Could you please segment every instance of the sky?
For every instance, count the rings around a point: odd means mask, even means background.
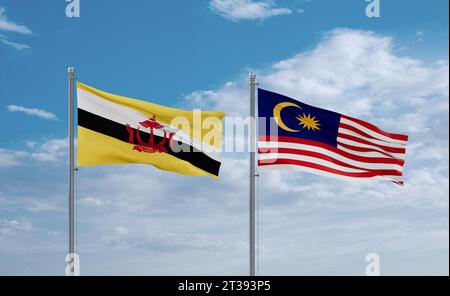
[[[345,182],[295,171],[261,171],[258,183],[258,275],[364,275],[367,253],[379,254],[382,275],[449,275],[449,130],[448,1],[380,0],[380,18],[368,18],[365,13],[368,2],[361,0],[326,1],[322,0],[273,1],[265,0],[131,1],[80,0],[80,18],[67,18],[65,0],[0,0],[0,275],[64,275],[67,246],[67,66],[74,65],[79,81],[109,92],[183,109],[202,108],[226,112],[230,116],[248,116],[248,71],[255,71],[259,87],[300,99],[306,103],[363,119],[389,131],[409,134],[403,187],[387,182],[365,183]],[[141,165],[82,167],[76,173],[76,245],[82,275],[246,275],[248,271],[248,158],[246,153],[223,153],[220,181],[205,177],[187,177]]]

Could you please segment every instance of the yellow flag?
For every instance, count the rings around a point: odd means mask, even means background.
[[[207,175],[218,179],[220,164],[215,153],[221,148],[222,134],[222,119],[225,114],[221,112],[209,111],[187,111],[163,106],[149,102],[125,97],[108,93],[78,82],[77,86],[78,120],[77,165],[82,166],[109,164],[142,163],[152,165],[160,169],[192,176]]]

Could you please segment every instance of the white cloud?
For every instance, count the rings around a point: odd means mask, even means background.
[[[390,37],[381,36],[369,31],[363,31],[343,29],[336,29],[325,35],[321,43],[310,51],[301,53],[290,58],[274,63],[269,69],[255,70],[260,87],[284,94],[311,104],[369,120],[395,132],[421,133],[442,128],[448,120],[448,79],[449,68],[448,61],[439,61],[433,65],[426,65],[420,60],[407,57],[400,57],[395,54],[395,45]],[[196,101],[225,112],[229,115],[237,114],[248,115],[248,77],[241,77],[236,81],[227,83],[216,90],[196,91],[188,98],[194,97]],[[440,120],[445,122],[435,122]]]
[[[128,235],[129,233],[129,229],[126,228],[121,226],[117,226],[113,228],[112,234],[114,238],[115,239],[119,239]]]
[[[192,249],[199,250],[211,250],[220,251],[226,246],[220,242],[214,242],[208,235],[198,234],[183,234],[183,235],[167,232],[158,232],[142,229],[138,229],[133,231],[125,227],[117,226],[112,229],[112,235],[105,237],[106,242],[118,248],[122,248],[145,249],[154,251],[160,253],[171,253],[181,251],[185,252]]]
[[[22,151],[17,151],[8,149],[4,149],[0,148],[0,167],[10,167],[17,166],[21,164],[21,160],[27,157],[28,155],[26,152]]]
[[[56,162],[60,160],[67,155],[68,143],[68,139],[48,139],[39,144],[33,141],[27,141],[25,142],[27,146],[30,150],[26,151],[18,150],[6,149],[0,148],[0,167],[12,167],[21,165],[25,164],[30,165],[29,160],[33,160],[39,163],[42,162],[46,163],[51,162]]]
[[[45,212],[64,212],[66,208],[62,206],[61,201],[61,196],[57,199],[53,198],[53,199],[48,198],[48,197],[44,199],[36,199],[30,198],[29,197],[21,200],[22,206],[23,204],[26,210],[34,213]]]
[[[4,31],[23,34],[32,34],[32,31],[27,27],[23,25],[19,25],[12,21],[8,19],[8,18],[5,13],[5,8],[0,6],[0,31]],[[0,34],[0,43],[2,43],[15,49],[20,50],[29,49],[32,48],[28,45],[12,41],[11,41],[5,36]]]
[[[66,139],[50,139],[39,145],[31,154],[31,158],[37,161],[42,162],[55,162],[59,160],[67,154],[68,145],[68,141],[66,137]]]
[[[7,40],[5,36],[1,35],[0,36],[0,40],[2,43],[11,47],[18,50],[28,49],[32,48],[31,47],[25,44],[21,44],[21,43],[14,42]]]
[[[32,229],[32,225],[31,223],[27,221],[9,220],[4,219],[0,219],[0,234],[4,235],[14,233],[20,231],[28,231]]]
[[[445,77],[448,73],[448,62],[434,67],[425,65],[422,61],[406,57],[395,56],[392,38],[376,35],[372,32],[338,29],[327,34],[323,42],[311,51],[277,63],[272,66],[272,71],[260,77],[261,84],[274,90],[299,98],[304,98],[310,102],[356,116],[363,115],[380,115],[390,112],[398,111],[403,107],[411,108],[410,98],[420,98],[432,101],[448,94],[448,82]]]
[[[269,0],[210,0],[210,7],[211,9],[225,18],[233,21],[246,20],[263,20],[274,16],[290,14],[292,13],[292,10],[288,8],[281,8],[276,6],[273,1]]]
[[[38,143],[34,141],[26,140],[25,143],[27,147],[32,149],[32,148],[36,147],[36,146]]]
[[[423,31],[417,31],[416,34],[416,40],[414,41],[418,42],[422,42],[424,39],[423,40],[424,35]]]
[[[214,108],[226,112],[226,116],[233,116],[235,115],[248,116],[248,91],[246,87],[249,83],[241,78],[238,82],[228,82],[218,89],[216,90],[198,90],[187,96],[185,98],[188,104],[192,105],[193,108],[196,104],[200,104],[204,108]]]
[[[109,201],[104,201],[101,199],[89,196],[88,196],[78,200],[79,204],[88,207],[100,207],[104,205],[109,203]]]
[[[55,120],[57,119],[56,115],[50,112],[41,109],[35,108],[29,108],[21,106],[15,105],[9,105],[6,107],[9,112],[21,112],[31,116],[36,116],[44,119],[51,120]]]
[[[8,19],[8,18],[5,13],[5,8],[1,7],[0,8],[0,30],[25,34],[32,34],[32,31],[27,27],[23,25],[16,24],[16,23]]]

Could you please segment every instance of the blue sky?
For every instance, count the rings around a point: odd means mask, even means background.
[[[81,0],[81,18],[67,18],[65,14],[66,1],[0,0],[0,274],[63,274],[66,245],[66,199],[67,67],[74,64],[80,81],[111,92],[181,108],[206,107],[233,114],[247,114],[246,75],[250,69],[257,73],[261,87],[299,98],[307,98],[309,103],[366,119],[390,131],[408,133],[411,137],[407,160],[405,189],[388,184],[351,184],[290,172],[270,172],[262,175],[260,202],[260,274],[364,274],[364,255],[370,252],[380,253],[384,274],[448,274],[448,1],[381,1],[381,18],[367,18],[365,14],[366,1],[271,1],[258,0],[151,1],[135,0],[130,5],[119,1]],[[224,155],[223,180],[214,182],[206,178],[189,178],[159,171],[147,166],[111,166],[83,169],[77,173],[77,232],[82,274],[247,274],[247,262],[246,169],[245,154]]]

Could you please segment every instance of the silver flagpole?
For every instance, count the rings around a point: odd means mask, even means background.
[[[250,90],[250,113],[251,117],[250,124],[250,131],[249,135],[250,141],[250,175],[249,210],[249,235],[250,239],[249,243],[250,247],[250,276],[256,276],[256,258],[255,221],[255,205],[256,201],[255,196],[256,189],[255,182],[256,175],[255,168],[256,161],[255,156],[256,156],[255,151],[255,128],[256,124],[255,111],[255,82],[256,76],[253,72],[249,74]]]
[[[73,119],[74,111],[74,93],[75,75],[75,71],[74,67],[68,67],[69,81],[69,123],[69,179],[68,202],[68,241],[69,245],[68,250],[71,262],[69,262],[70,270],[69,274],[71,276],[75,275],[75,266],[73,260],[74,260],[75,248],[74,225],[74,158],[74,117]]]

